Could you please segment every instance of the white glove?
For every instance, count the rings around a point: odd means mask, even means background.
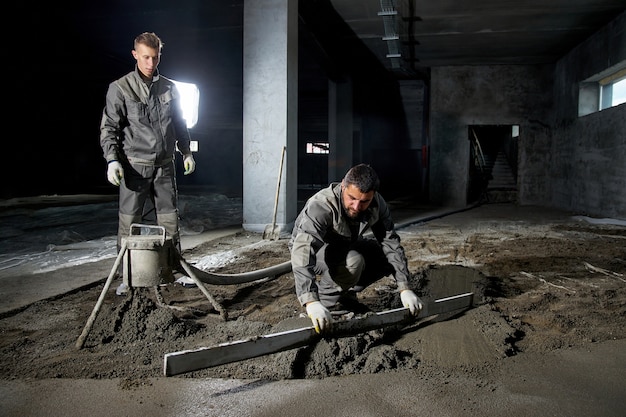
[[[416,317],[423,308],[423,304],[419,297],[411,290],[403,290],[400,294],[402,304],[405,308],[409,308],[411,314]]]
[[[184,167],[184,175],[188,175],[194,172],[196,164],[192,154],[189,154],[184,157],[183,163]]]
[[[112,184],[116,186],[120,186],[121,180],[124,176],[124,171],[122,166],[119,162],[114,160],[108,163],[107,171],[107,175],[108,181]]]
[[[321,333],[329,329],[331,325],[332,321],[332,316],[329,310],[325,307],[318,301],[307,303],[306,308],[307,314],[312,321],[315,328],[316,333]]]

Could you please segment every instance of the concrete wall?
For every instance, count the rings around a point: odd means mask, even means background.
[[[431,72],[430,133],[430,201],[436,204],[452,207],[464,207],[467,203],[470,149],[468,125],[520,125],[520,134],[518,148],[518,179],[519,197],[524,203],[540,204],[549,201],[550,193],[546,178],[550,153],[550,128],[552,100],[552,66],[461,66],[457,67],[434,67]]]
[[[553,138],[554,155],[550,162],[549,178],[552,182],[551,206],[595,216],[626,219],[626,104],[578,117],[578,96],[580,83],[610,68],[626,63],[626,13],[622,13],[618,18],[575,48],[556,64],[554,91],[555,100]]]
[[[600,217],[626,218],[626,104],[578,118],[578,93],[581,82],[626,60],[626,14],[622,14],[614,21],[575,48],[554,65],[536,66],[435,67],[431,73],[430,135],[431,145],[430,168],[430,199],[432,203],[454,207],[466,206],[467,200],[469,147],[468,136],[468,125],[493,124],[519,124],[520,130],[518,157],[518,203],[522,205],[538,205],[557,208]]]
[[[262,232],[276,220],[275,226],[280,230],[289,229],[288,224],[296,217],[297,181],[287,180],[297,177],[298,92],[298,0],[258,0],[246,1],[244,7],[243,110],[243,228],[248,231]],[[277,196],[277,181],[281,185]]]

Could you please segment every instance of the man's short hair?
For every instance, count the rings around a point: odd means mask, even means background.
[[[374,169],[369,164],[358,164],[350,169],[346,174],[343,180],[344,186],[353,185],[357,187],[362,193],[367,193],[371,191],[378,191],[380,185],[380,181],[378,176]]]
[[[160,52],[163,46],[161,39],[153,32],[144,32],[137,36],[134,41],[134,48],[136,49],[139,44],[142,44],[154,49],[156,49]]]

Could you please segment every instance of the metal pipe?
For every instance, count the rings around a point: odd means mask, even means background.
[[[220,315],[223,321],[227,321],[228,315],[224,309],[212,296],[205,287],[194,271],[191,267],[181,256],[179,260],[180,264],[190,277],[193,280],[215,309]]]
[[[121,247],[112,269],[105,283],[104,287],[90,316],[81,334],[77,340],[75,345],[77,349],[81,350],[91,329],[103,302],[106,294],[112,282],[116,272],[118,269],[123,256],[127,249],[127,242],[124,240]]]

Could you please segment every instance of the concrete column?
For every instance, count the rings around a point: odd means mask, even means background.
[[[276,223],[282,231],[290,231],[297,209],[297,131],[298,103],[298,0],[244,0],[243,71],[243,229],[261,233],[272,223],[282,148],[286,145],[286,151],[281,180]]]
[[[329,131],[328,133],[330,150],[328,164],[328,181],[333,182],[340,181],[353,164],[353,133],[354,129],[353,116],[352,84],[350,79],[342,82],[329,81],[329,92],[328,96],[329,104]]]

